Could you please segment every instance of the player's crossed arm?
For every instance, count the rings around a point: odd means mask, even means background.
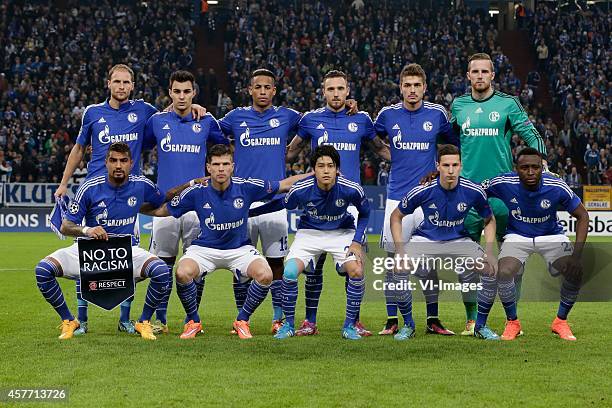
[[[90,227],[79,225],[67,219],[63,219],[60,231],[63,235],[77,237],[88,237],[99,240],[108,240],[108,236],[104,228],[100,226]]]

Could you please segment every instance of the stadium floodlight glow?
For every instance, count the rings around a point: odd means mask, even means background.
[[[498,10],[490,9],[492,10],[489,10],[490,17],[494,17],[493,16],[498,14],[501,12]]]
[[[208,0],[208,5],[218,5],[219,1],[217,0]]]

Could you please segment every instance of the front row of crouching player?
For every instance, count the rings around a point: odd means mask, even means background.
[[[312,271],[322,254],[331,253],[338,270],[348,274],[345,322],[341,332],[343,338],[357,340],[361,338],[356,326],[365,288],[362,249],[370,211],[369,202],[361,186],[339,175],[340,157],[332,146],[321,145],[312,153],[311,164],[315,174],[299,175],[276,181],[232,177],[234,162],[228,145],[215,145],[209,151],[206,166],[211,179],[199,179],[175,188],[163,196],[154,184],[143,177],[128,175],[133,163],[127,144],[113,143],[106,157],[107,175],[91,179],[79,188],[62,223],[62,234],[106,240],[109,235],[132,234],[134,280],[150,279],[142,314],[135,327],[144,339],[155,339],[150,320],[169,284],[171,272],[163,261],[138,246],[138,237],[133,234],[137,212],[160,217],[172,216],[177,218],[190,211],[196,211],[202,231],[179,261],[176,273],[177,293],[186,312],[183,339],[193,338],[203,330],[198,311],[199,301],[195,282],[217,269],[229,269],[239,281],[251,283],[233,325],[234,331],[241,339],[252,338],[248,320],[267,295],[272,278],[270,266],[248,239],[247,217],[287,209],[303,208],[295,238],[285,262],[282,286],[282,306],[286,321],[273,337],[284,340],[295,335],[295,308],[298,291],[297,279],[300,273]],[[578,198],[564,182],[543,171],[542,158],[535,149],[524,148],[517,157],[516,172],[500,175],[479,185],[460,177],[462,159],[456,146],[442,145],[438,154],[438,178],[410,191],[391,214],[390,223],[398,259],[421,259],[420,268],[412,268],[399,261],[391,278],[398,283],[410,281],[410,275],[427,276],[427,259],[445,257],[481,260],[470,267],[456,268],[460,282],[478,288],[467,293],[479,301],[475,337],[497,341],[501,338],[486,325],[487,317],[498,292],[508,320],[501,339],[511,340],[522,334],[516,310],[516,295],[513,278],[521,269],[530,254],[537,252],[546,259],[551,275],[562,275],[561,302],[551,330],[565,340],[575,340],[566,319],[577,297],[582,277],[580,258],[588,230],[588,214]],[[44,297],[62,318],[61,340],[71,338],[79,325],[67,306],[56,278],[60,275],[74,280],[80,275],[77,243],[46,256],[36,267],[36,282]],[[497,260],[495,253],[496,230],[495,219],[487,202],[487,196],[500,198],[510,210],[508,229]],[[395,296],[405,324],[395,336],[395,340],[408,340],[415,335],[411,292],[406,284]],[[464,226],[465,216],[473,207],[485,221],[485,248],[470,240]],[[402,243],[402,218],[421,207],[425,219],[416,229],[409,244]],[[577,218],[575,246],[565,235],[555,216],[559,206]],[[271,200],[265,205],[249,210],[251,202]],[[347,209],[353,205],[358,211],[357,221]],[[274,196],[289,191],[285,198],[273,200]]]

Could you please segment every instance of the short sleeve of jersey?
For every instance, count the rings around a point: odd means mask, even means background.
[[[474,192],[475,196],[475,201],[474,208],[478,214],[484,219],[489,218],[492,214],[492,212],[485,194],[484,190],[480,189],[478,192]]]
[[[229,140],[225,136],[221,129],[219,122],[211,114],[206,114],[209,119],[209,126],[208,141],[214,144],[229,144]]]
[[[559,186],[560,192],[560,203],[563,208],[571,214],[581,203],[580,198],[563,182],[564,186]]]
[[[249,195],[251,201],[258,201],[266,199],[270,199],[274,197],[278,191],[280,187],[280,183],[277,181],[270,181],[251,178],[245,180],[244,186],[246,191]]]
[[[144,184],[144,193],[143,195],[144,201],[152,204],[156,207],[160,206],[165,202],[165,197],[154,183],[147,179],[143,177],[142,183]]]
[[[385,115],[384,111],[380,111],[373,124],[374,128],[376,134],[384,136],[388,135],[385,124]]]
[[[306,141],[306,140],[310,140],[311,136],[308,130],[310,119],[308,114],[302,116],[298,123],[297,135],[302,139]]]
[[[407,195],[403,197],[399,204],[397,208],[399,209],[402,214],[407,215],[412,214],[417,208],[421,206],[421,202],[423,198],[424,191],[422,186],[417,186],[410,191]]]
[[[232,117],[235,115],[233,109],[232,111],[228,112],[225,116],[218,121],[219,126],[224,135],[233,135],[232,124],[231,126],[232,121]]]
[[[302,116],[299,112],[292,109],[287,109],[288,111],[288,115],[289,131],[291,132],[295,132],[298,130],[298,126]]]
[[[374,128],[374,124],[368,114],[364,112],[363,115],[364,116],[363,121],[364,127],[364,131],[362,139],[367,140],[371,140],[375,138],[376,136],[376,132]]]
[[[83,188],[83,184],[77,191],[73,199],[71,199],[68,206],[68,210],[66,214],[66,219],[76,224],[80,224],[85,216],[90,202],[88,191],[91,191]]]
[[[83,113],[80,130],[76,140],[76,144],[77,143],[83,146],[87,146],[91,144],[91,136],[93,121],[90,109],[86,109]]]
[[[167,206],[169,212],[173,217],[178,218],[187,212],[195,210],[195,202],[196,196],[200,193],[200,189],[203,188],[201,185],[195,185],[185,190],[179,195],[173,197]]]
[[[153,130],[155,117],[151,116],[147,121],[145,127],[143,139],[143,149],[152,149],[156,145],[157,141]]]
[[[143,103],[144,107],[145,117],[149,118],[159,111],[152,105],[146,102]]]

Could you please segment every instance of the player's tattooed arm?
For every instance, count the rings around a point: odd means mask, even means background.
[[[379,156],[383,159],[389,162],[391,161],[391,156],[390,152],[389,145],[385,144],[382,139],[378,136],[371,140],[367,140],[365,143],[367,147],[373,151]]]
[[[300,152],[303,150],[307,143],[307,141],[303,139],[299,136],[295,135],[291,141],[287,148],[286,158],[286,162],[291,163],[296,160]]]
[[[61,226],[60,231],[63,235],[69,236],[80,237],[88,237],[101,240],[108,240],[108,236],[105,230],[101,226],[91,227],[85,227],[81,225],[78,225],[71,221],[64,219]]]
[[[73,175],[80,162],[83,158],[85,153],[85,147],[79,143],[75,143],[69,155],[60,184],[54,194],[56,197],[60,197],[66,195],[68,183],[70,179]]]
[[[181,185],[174,187],[167,191],[165,195],[165,202],[170,201],[173,197],[177,196],[181,193],[186,189],[197,184],[201,184],[206,186],[210,177],[200,177],[202,178],[197,178],[190,181]]]

